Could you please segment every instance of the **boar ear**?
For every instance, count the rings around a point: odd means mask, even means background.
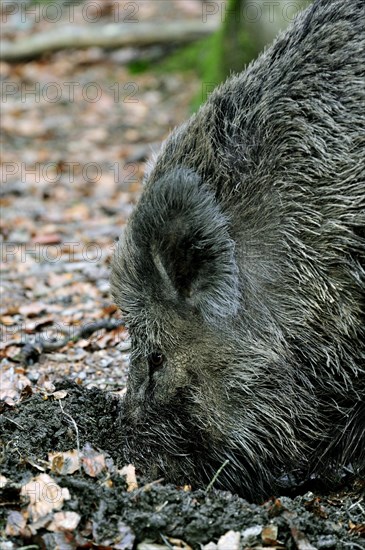
[[[234,243],[228,233],[228,220],[222,213],[212,193],[200,182],[200,178],[191,171],[180,169],[169,176],[151,184],[142,202],[138,218],[133,222],[144,225],[143,230],[149,239],[149,251],[161,291],[161,299],[164,295],[170,300],[177,302],[184,307],[189,306],[199,311],[205,320],[211,321],[218,317],[233,315],[238,309],[238,274],[234,254]]]

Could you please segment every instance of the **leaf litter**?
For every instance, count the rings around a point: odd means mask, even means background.
[[[2,475],[0,521],[4,526],[4,534],[9,541],[41,542],[40,548],[54,549],[60,540],[66,541],[70,548],[106,547],[111,548],[144,548],[140,544],[159,543],[163,548],[176,547],[169,540],[175,539],[194,549],[218,550],[252,548],[290,548],[304,550],[315,548],[362,548],[363,499],[364,483],[354,480],[331,493],[305,491],[301,494],[270,499],[262,504],[251,503],[228,492],[171,486],[160,480],[149,482],[140,477],[132,465],[126,464],[121,451],[123,447],[119,396],[94,388],[88,389],[69,380],[55,382],[55,392],[66,392],[61,411],[59,401],[50,396],[47,400],[41,392],[34,393],[0,415],[1,431],[0,449],[2,458],[0,468]]]

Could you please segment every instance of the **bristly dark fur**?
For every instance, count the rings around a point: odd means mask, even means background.
[[[274,491],[281,475],[299,469],[329,475],[333,467],[350,464],[362,471],[365,467],[365,99],[365,2],[361,0],[317,0],[243,73],[232,77],[215,91],[198,113],[169,136],[147,180],[145,189],[116,250],[111,277],[113,295],[129,323],[133,349],[125,406],[125,455],[152,476],[161,474],[177,483],[206,484],[221,464],[228,460],[216,483],[252,498],[260,498]],[[147,356],[157,350],[165,356],[162,366],[152,369]]]

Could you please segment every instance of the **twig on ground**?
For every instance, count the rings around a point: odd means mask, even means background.
[[[19,424],[19,423],[14,420],[13,420],[6,416],[2,417],[4,418],[15,425],[21,430],[25,429]]]
[[[75,342],[81,339],[90,337],[96,331],[104,329],[108,331],[114,330],[120,327],[124,327],[125,325],[124,321],[120,319],[106,319],[89,323],[83,327],[73,336],[66,336],[59,341],[51,342],[44,341],[40,339],[36,343],[26,342],[25,344],[21,343],[17,345],[23,346],[21,351],[13,361],[25,364],[33,363],[37,362],[40,356],[44,352],[48,352],[55,351],[67,345],[70,341]]]
[[[219,476],[222,471],[226,466],[229,462],[228,458],[220,467],[214,475],[212,479],[206,488],[205,493],[208,493],[213,486],[215,482]]]
[[[0,41],[1,51],[0,59],[4,61],[17,61],[21,59],[31,59],[43,54],[65,49],[96,47],[111,49],[126,47],[144,47],[152,45],[177,43],[182,44],[191,42],[213,33],[218,27],[217,22],[185,21],[174,21],[163,25],[147,22],[140,22],[138,26],[134,25],[114,23],[84,27],[80,26],[70,26],[64,25],[50,31],[41,32],[14,42],[6,40]]]
[[[60,400],[58,401],[62,412],[72,423],[75,429],[76,435],[77,451],[79,461],[81,458],[80,444],[79,435],[79,431],[76,422],[72,416],[64,411],[63,406]]]

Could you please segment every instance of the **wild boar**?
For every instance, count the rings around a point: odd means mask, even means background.
[[[364,469],[365,417],[365,55],[365,2],[361,0],[317,0],[249,67],[217,88],[194,116],[169,136],[146,179],[143,193],[116,248],[111,271],[112,292],[129,328],[133,348],[123,416],[126,457],[152,478],[159,476],[178,484],[206,485],[220,469],[215,486],[238,492],[248,498],[259,499],[280,490],[282,479],[292,472],[319,473],[327,477],[334,467],[348,464]]]

